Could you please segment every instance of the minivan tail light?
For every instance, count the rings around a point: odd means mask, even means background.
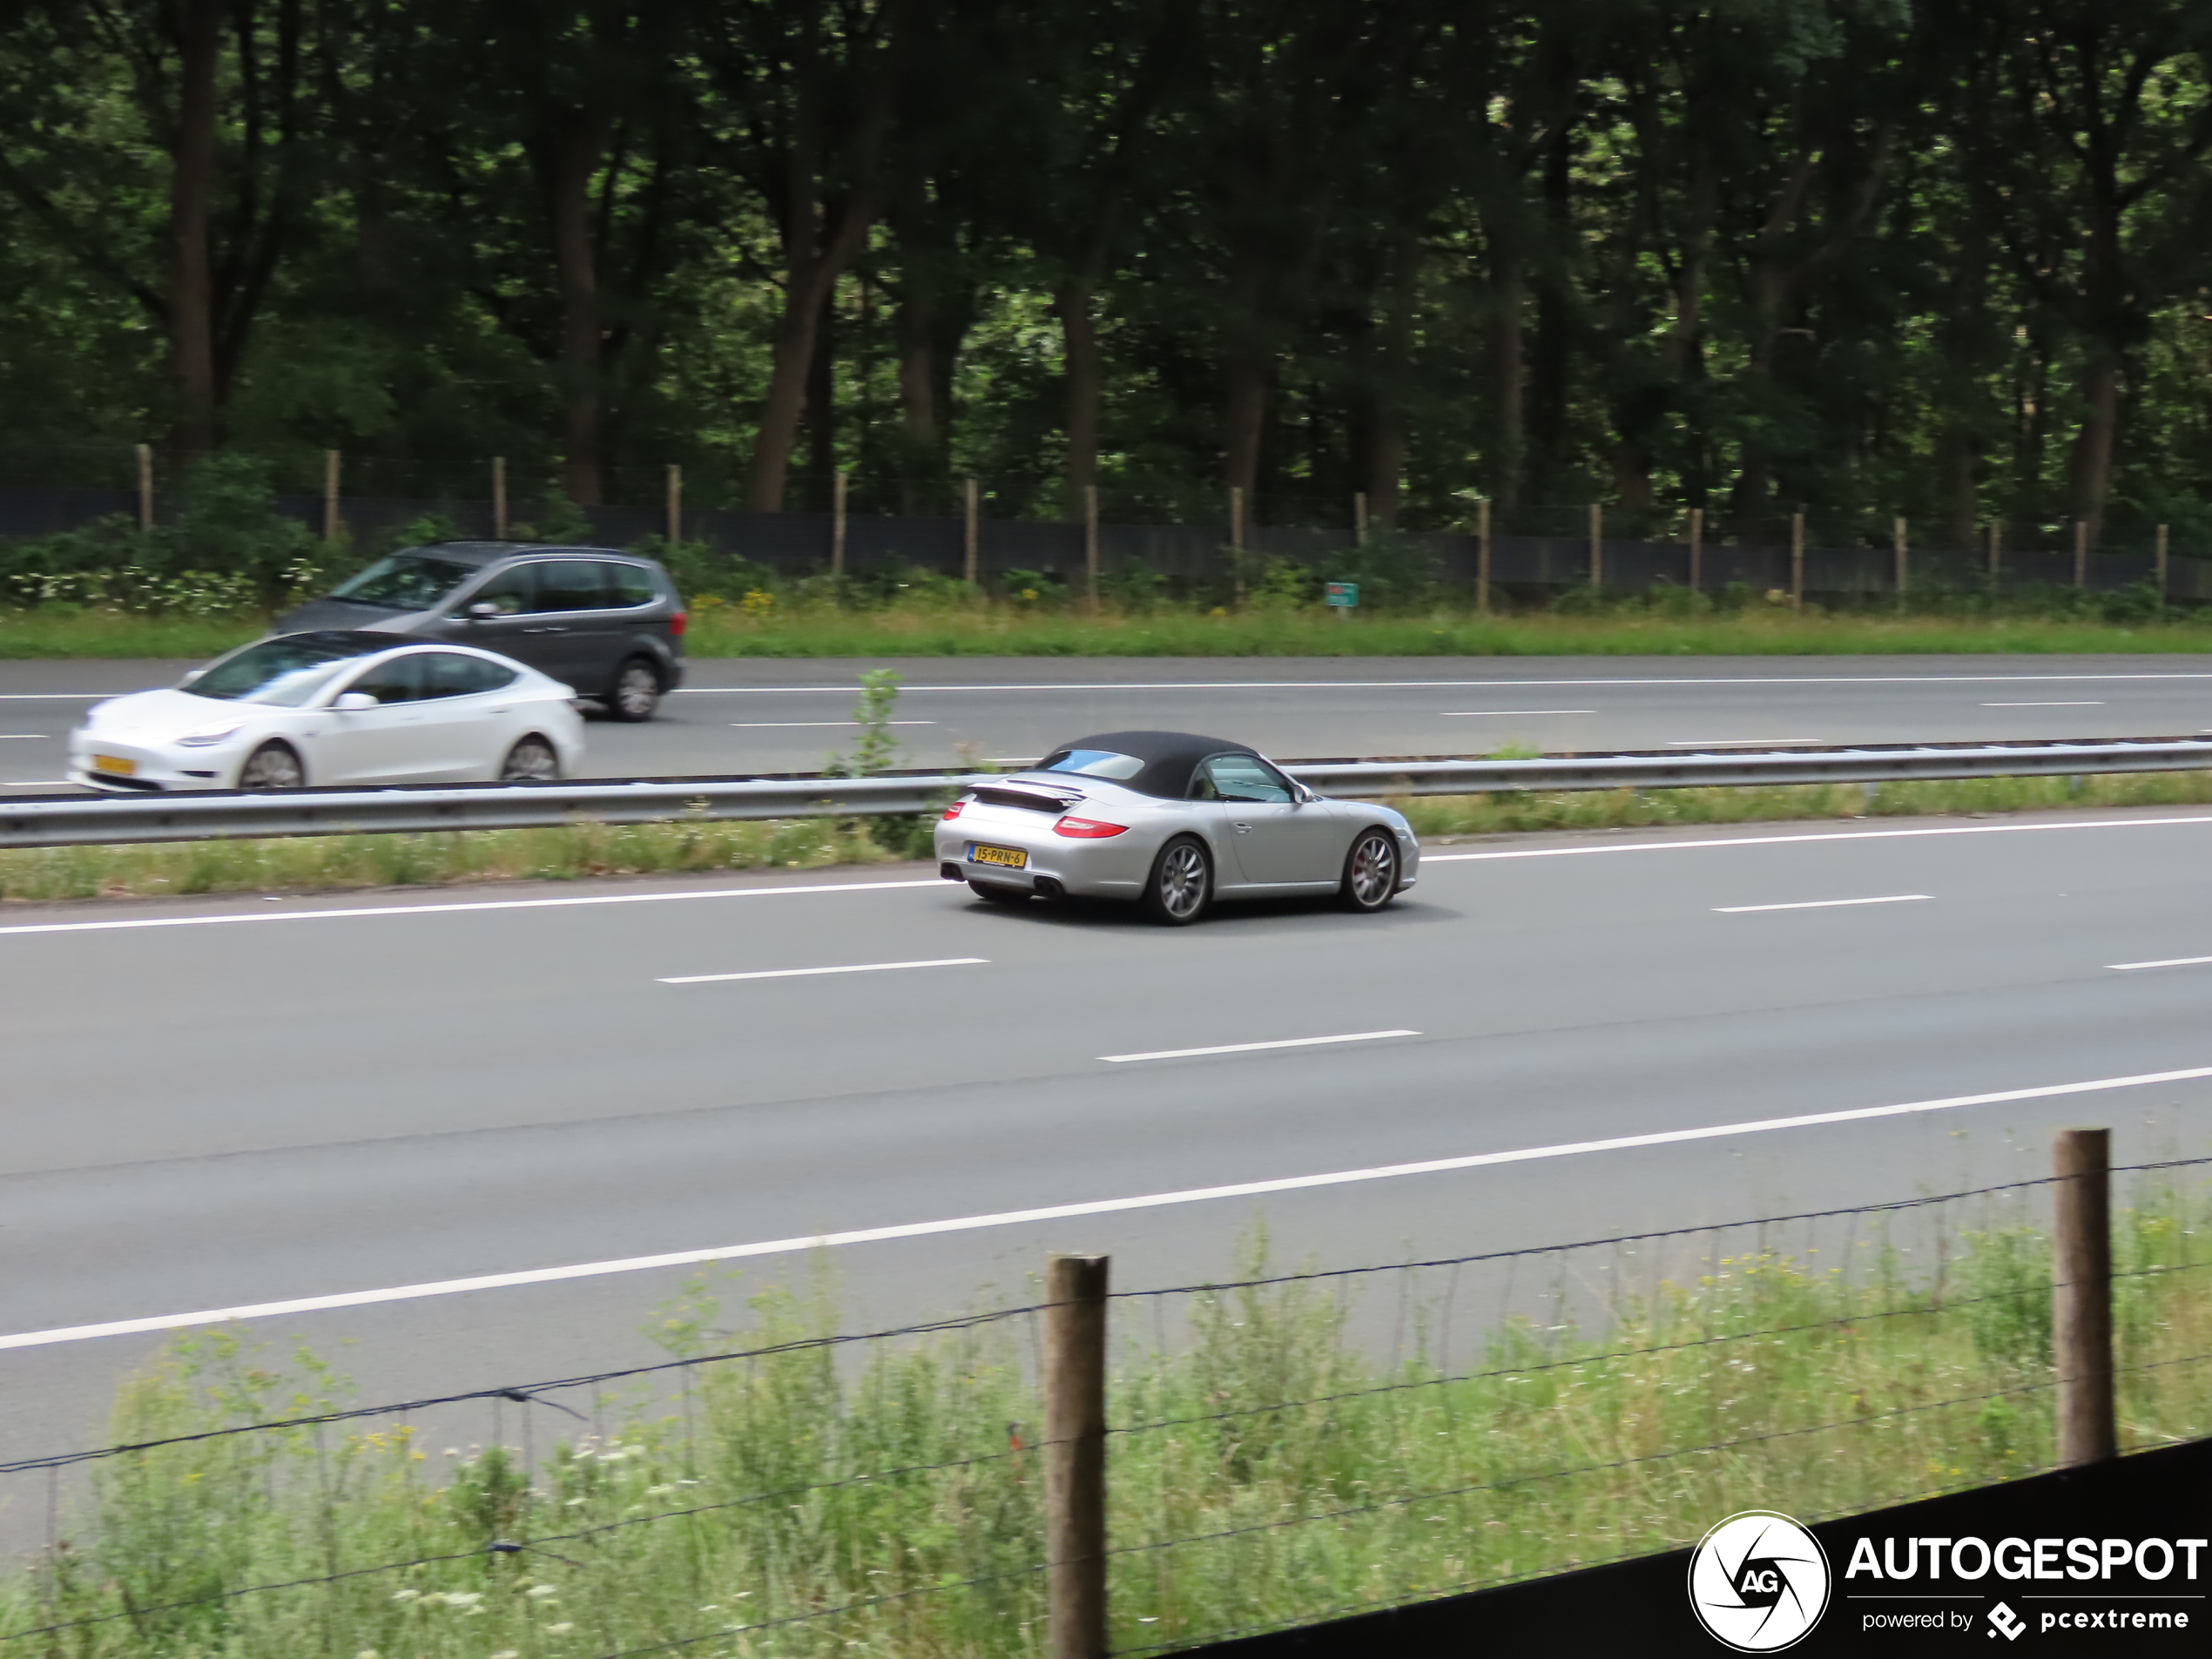
[[[945,810],[941,816],[944,820],[950,820],[959,817],[966,803],[964,800],[955,800]]]
[[[687,613],[678,610],[670,619],[669,626],[671,637],[681,638],[685,635],[687,625]]]
[[[1070,815],[1061,818],[1054,826],[1056,834],[1075,839],[1106,839],[1125,833],[1129,826]]]

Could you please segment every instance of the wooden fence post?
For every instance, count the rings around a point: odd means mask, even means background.
[[[1355,492],[1353,498],[1353,513],[1356,546],[1362,547],[1366,544],[1368,534],[1368,497],[1365,492]]]
[[[679,464],[670,463],[666,470],[666,541],[672,545],[682,541],[682,470]]]
[[[1244,493],[1242,486],[1231,486],[1230,491],[1230,542],[1232,551],[1234,602],[1240,610],[1245,602],[1245,577],[1243,556],[1244,543]]]
[[[1099,604],[1100,562],[1098,490],[1095,483],[1084,487],[1084,550],[1087,603],[1091,610],[1096,611]]]
[[[2061,1130],[2054,1138],[2054,1199],[2053,1342],[2057,1382],[2057,1462],[2065,1467],[2116,1456],[2116,1425],[2112,1343],[2109,1130]]]
[[[2001,568],[2002,519],[1992,519],[1988,532],[1988,575],[1993,590],[2000,580]]]
[[[1900,515],[1893,517],[1892,536],[1895,590],[1899,606],[1903,605],[1909,585],[1907,528],[1906,518]]]
[[[1591,502],[1588,508],[1588,583],[1594,593],[1602,590],[1603,578],[1602,548],[1602,510],[1600,503]]]
[[[1802,511],[1792,513],[1791,523],[1791,597],[1793,610],[1801,612],[1804,605],[1804,515]]]
[[[2169,564],[2169,526],[2161,523],[2156,527],[2155,579],[2157,596],[2161,604],[2166,602],[2168,592]]]
[[[1703,509],[1695,507],[1689,509],[1689,583],[1692,592],[1702,591],[1703,577],[1702,563],[1703,518]]]
[[[2077,590],[2086,590],[2087,569],[2087,526],[2086,521],[2075,521],[2074,525],[2074,584]]]
[[[1103,1659],[1107,1652],[1105,1456],[1106,1447],[1105,1380],[1109,1257],[1054,1256],[1048,1264],[1042,1383],[1045,1395],[1046,1526],[1049,1659]]]
[[[136,446],[139,529],[143,531],[152,531],[154,518],[153,479],[151,446],[141,442]]]
[[[979,552],[979,486],[977,479],[971,476],[965,480],[963,494],[964,503],[963,580],[972,586],[980,581]]]
[[[1491,608],[1492,551],[1492,505],[1488,497],[1478,500],[1476,602],[1478,613],[1487,615]]]
[[[508,508],[505,460],[503,456],[495,456],[492,461],[493,487],[494,540],[502,542],[508,540]]]
[[[340,533],[339,491],[341,470],[341,453],[335,449],[326,450],[323,497],[323,540],[334,543]]]
[[[845,572],[847,517],[846,504],[848,474],[842,469],[835,472],[833,482],[832,559],[831,572],[833,577],[841,577]]]

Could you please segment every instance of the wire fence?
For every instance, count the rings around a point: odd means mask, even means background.
[[[2054,1461],[2047,1179],[1852,1207],[1381,1265],[1276,1271],[1255,1250],[1231,1279],[1113,1292],[1107,1547],[1116,1652],[1153,1652],[1677,1548],[1715,1517],[1751,1506],[1824,1518],[2030,1474]],[[1047,1575],[1041,1303],[859,1333],[833,1332],[833,1308],[802,1292],[755,1297],[747,1337],[721,1333],[721,1312],[703,1290],[664,1314],[666,1361],[364,1406],[311,1361],[286,1372],[230,1333],[194,1338],[124,1392],[114,1444],[0,1463],[0,1497],[18,1531],[36,1516],[32,1569],[0,1585],[0,1653],[622,1659],[657,1652],[786,1656],[861,1650],[1022,1655],[1041,1650]],[[2131,1165],[2112,1230],[2120,1419],[2129,1449],[2212,1433],[2212,1158]]]

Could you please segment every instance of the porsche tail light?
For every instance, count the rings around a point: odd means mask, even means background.
[[[950,820],[958,818],[967,802],[961,800],[954,800],[941,814],[943,820]]]
[[[1070,815],[1061,818],[1055,825],[1055,833],[1062,836],[1076,839],[1107,839],[1124,833],[1129,826]]]
[[[678,639],[685,636],[688,620],[686,612],[678,610],[671,617],[669,623],[670,636]]]

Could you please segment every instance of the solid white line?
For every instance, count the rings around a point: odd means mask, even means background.
[[[848,720],[731,723],[732,729],[772,729],[845,727],[859,725],[859,721]],[[933,726],[937,722],[923,720],[893,720],[883,724],[893,726]]]
[[[1980,684],[2175,681],[2212,679],[2212,671],[2150,671],[2135,673],[1741,677],[1652,677],[1597,678],[1452,679],[1369,681],[1262,681],[1135,682],[950,685],[908,684],[900,687],[904,693],[1082,691],[1085,691],[1285,689],[1517,688],[1532,686],[1764,685],[1887,684],[1977,685]],[[857,681],[838,685],[783,686],[689,686],[677,689],[677,695],[850,694],[857,689]]]
[[[1394,1029],[1357,1034],[1273,1041],[1103,1056],[1098,1058],[1109,1063],[1193,1057],[1307,1047],[1420,1035],[1418,1030]]]
[[[2131,971],[2188,966],[2212,964],[2212,955],[2195,958],[2174,959],[2107,965],[2111,971]]]
[[[1594,715],[1597,711],[1585,709],[1558,709],[1544,710],[1528,709],[1454,711],[1442,711],[1439,718],[1469,718],[1548,715]]]
[[[1752,748],[1820,745],[1824,739],[1810,738],[1770,738],[1725,740],[1683,740],[1669,742],[1662,746],[1694,749]]]
[[[941,886],[938,878],[910,880],[822,884],[523,900],[497,900],[281,912],[246,912],[199,916],[136,918],[99,921],[31,924],[0,927],[0,935],[67,933],[244,923],[537,909],[606,905],[638,904],[786,894],[859,892]]]
[[[76,693],[10,693],[0,694],[0,700],[96,700],[127,695],[131,693],[108,691]]]
[[[988,958],[957,958],[860,965],[809,968],[661,978],[656,982],[675,985],[812,976],[988,963]]]
[[[1643,843],[1620,843],[1527,848],[1467,853],[1422,853],[1422,868],[1433,863],[1574,856],[1812,842],[2082,830],[2137,829],[2173,826],[2212,825],[2212,816],[2192,815],[2184,817],[2071,821],[2054,823],[1985,824],[1918,828],[1849,831],[1716,838]]]
[[[794,1238],[115,1321],[0,1336],[0,1351],[47,1345],[108,1336],[147,1333],[228,1322],[342,1309],[471,1291],[509,1288],[631,1272],[1166,1207],[1684,1143],[2212,1078],[2212,1066],[1594,1140],[1439,1159]]]
[[[0,741],[10,740],[37,740],[47,738],[51,734],[0,734]]]
[[[0,784],[0,787],[24,787],[41,788],[68,787],[71,781],[68,779],[57,780],[36,780],[17,781]]]
[[[1804,901],[1790,903],[1713,907],[1719,914],[1747,914],[1758,912],[1798,910],[1814,908],[1885,904],[1929,900],[1932,895],[1910,894],[1818,901]]]
[[[2105,706],[2102,701],[2000,701],[1982,703],[1980,706],[1992,708],[2006,707],[2058,707],[2078,706]]]

